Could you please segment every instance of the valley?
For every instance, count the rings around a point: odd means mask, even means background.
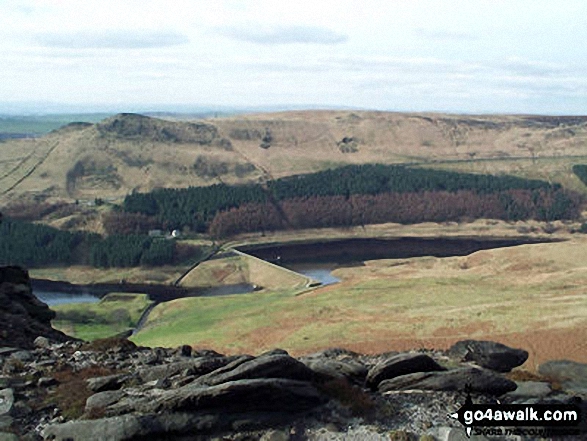
[[[105,284],[114,292],[149,293],[155,302],[131,339],[141,345],[211,347],[230,353],[256,353],[279,346],[299,355],[334,345],[369,353],[418,347],[445,348],[461,338],[491,339],[528,348],[530,355],[525,367],[532,370],[543,360],[559,357],[585,362],[584,337],[587,313],[582,225],[584,219],[577,203],[587,190],[572,168],[587,161],[587,120],[577,117],[491,116],[334,111],[311,111],[235,116],[189,121],[121,113],[96,123],[71,124],[36,139],[6,140],[0,144],[0,210],[7,215],[65,230],[106,235],[158,231],[149,243],[171,240],[181,255],[168,264],[108,266],[76,263],[31,267],[31,277],[83,285]],[[396,184],[379,183],[364,190],[354,172],[390,179],[405,170],[385,167],[404,165],[415,183],[423,175],[433,180],[405,199],[385,199]],[[324,178],[332,183],[331,193],[296,193],[295,184]],[[221,230],[216,217],[232,212],[233,217],[254,227]],[[268,217],[267,206],[282,218],[274,228],[254,223],[257,215]],[[208,203],[197,216],[181,208],[190,197]],[[355,177],[355,187],[338,188],[336,169]],[[241,202],[231,206],[235,185],[249,184]],[[91,336],[93,326],[104,334],[103,322],[89,320],[82,336]],[[96,247],[94,238],[71,255],[74,260]],[[149,212],[149,195],[157,195],[160,212]],[[55,325],[75,334],[75,324],[60,321]],[[205,187],[176,194],[171,188]],[[268,204],[255,211],[245,204],[250,202]],[[178,238],[164,236],[178,227]],[[452,246],[459,241],[466,241],[465,247]],[[414,205],[422,211],[410,214]],[[92,308],[81,304],[72,309]],[[449,212],[460,203],[459,212]]]
[[[587,439],[587,48],[587,2],[406,1],[319,2],[225,1],[217,2],[0,0],[0,221],[0,441],[534,441]]]
[[[413,347],[444,348],[465,337],[502,341],[512,345],[521,340],[530,353],[525,369],[534,370],[542,361],[559,357],[585,362],[583,345],[587,302],[584,293],[585,270],[582,257],[585,240],[581,234],[569,232],[574,226],[555,223],[556,232],[545,233],[541,223],[521,222],[514,224],[481,220],[466,224],[376,225],[344,230],[338,229],[253,235],[224,243],[225,250],[215,259],[201,263],[182,280],[182,288],[204,290],[209,286],[228,287],[246,283],[257,285],[260,289],[253,292],[212,296],[200,295],[165,301],[155,306],[140,330],[130,338],[139,345],[172,347],[187,343],[195,347],[216,347],[227,353],[258,353],[273,347],[282,347],[295,354],[304,354],[324,347],[337,346],[373,353],[389,350],[405,350]],[[293,249],[303,249],[303,242],[314,242],[325,237],[335,241],[344,238],[389,238],[391,243],[401,243],[401,236],[427,243],[458,241],[464,237],[469,244],[489,239],[509,245],[525,241],[536,243],[476,251],[469,246],[460,257],[431,257],[434,251],[423,249],[420,257],[373,255],[359,254],[360,261],[339,263],[329,269],[338,282],[330,285],[309,287],[310,280],[295,276],[263,261],[229,253],[229,248],[258,247],[293,245]],[[314,252],[309,254],[311,262],[325,260]],[[418,246],[406,246],[404,252],[418,253]]]

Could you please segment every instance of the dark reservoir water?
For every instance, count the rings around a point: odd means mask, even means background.
[[[241,251],[308,276],[324,284],[331,284],[340,281],[335,277],[330,272],[340,266],[359,265],[368,260],[389,259],[398,259],[428,256],[440,257],[463,256],[482,250],[515,246],[525,244],[543,243],[549,241],[530,238],[425,238],[404,237],[388,239],[351,239],[292,244],[252,246],[238,247]]]
[[[340,281],[330,273],[339,266],[360,265],[367,260],[408,258],[425,256],[446,257],[467,255],[480,250],[515,246],[525,244],[541,243],[550,241],[527,238],[484,239],[480,238],[408,238],[389,239],[352,239],[295,244],[238,247],[241,251],[282,266],[305,275],[326,285]],[[108,292],[129,292],[146,293],[157,303],[192,296],[218,296],[254,292],[255,286],[248,284],[240,284],[201,289],[189,289],[173,286],[160,285],[106,284],[81,286],[60,282],[33,280],[33,291],[37,297],[49,305],[56,305],[70,303],[87,303],[96,302]]]

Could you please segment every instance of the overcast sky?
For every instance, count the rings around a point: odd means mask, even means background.
[[[476,113],[587,114],[587,2],[583,0],[314,0],[281,1],[277,0],[0,0],[0,103],[59,103],[88,106],[114,105],[121,110],[145,106],[155,110],[173,105],[270,106],[300,106],[311,105],[406,111],[442,111]]]

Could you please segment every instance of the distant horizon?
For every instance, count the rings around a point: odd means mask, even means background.
[[[102,104],[92,105],[60,103],[6,103],[0,102],[0,117],[30,117],[80,115],[112,115],[124,113],[185,115],[208,114],[215,113],[229,115],[264,113],[275,113],[293,111],[343,111],[430,114],[466,115],[475,116],[525,116],[587,116],[587,113],[539,112],[503,112],[485,111],[475,112],[463,110],[416,110],[368,108],[311,104],[303,105],[259,105],[255,106],[237,105],[205,105],[201,104],[189,105],[185,104],[177,105],[172,104],[162,105],[136,104],[123,106],[119,104]]]

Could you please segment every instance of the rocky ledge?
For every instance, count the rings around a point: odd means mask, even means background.
[[[28,272],[19,267],[13,266],[0,267],[0,346],[12,346],[24,348],[34,348],[33,343],[36,337],[40,335],[48,337],[57,342],[64,342],[73,339],[51,327],[51,320],[55,318],[55,312],[49,309],[47,305],[37,299],[32,292]]]
[[[188,346],[172,349],[138,347],[128,340],[115,338],[86,343],[76,341],[53,342],[44,337],[37,337],[34,349],[0,348],[0,440],[127,440],[150,439],[181,440],[296,440],[300,439],[323,440],[355,439],[374,440],[455,440],[464,435],[460,423],[449,418],[447,414],[457,411],[466,400],[465,387],[468,383],[473,403],[564,403],[576,403],[587,396],[587,366],[567,361],[549,362],[535,375],[516,368],[525,361],[528,353],[492,342],[472,341],[459,342],[447,351],[419,351],[373,355],[362,355],[342,349],[330,349],[296,359],[280,348],[258,355],[223,355],[210,350],[194,350]],[[520,439],[515,437],[492,439]]]

